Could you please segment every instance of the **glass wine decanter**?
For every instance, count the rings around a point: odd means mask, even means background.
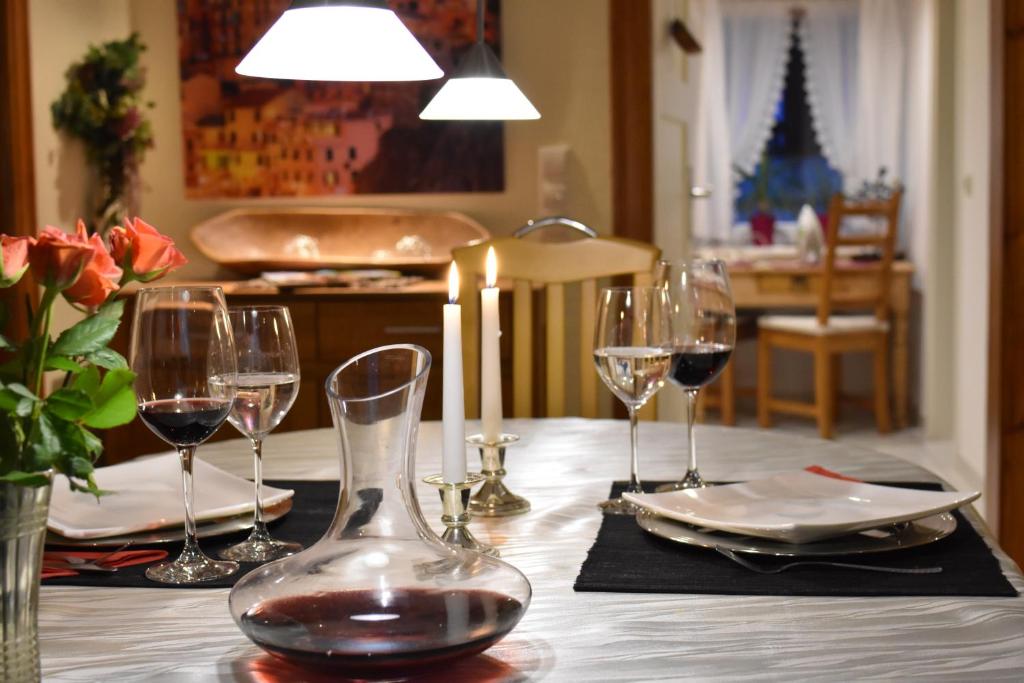
[[[419,346],[397,345],[370,350],[344,363],[327,378],[326,389],[339,442],[342,461],[340,498],[335,516],[325,535],[307,550],[257,568],[240,580],[229,594],[231,614],[243,632],[267,652],[290,661],[359,674],[380,674],[415,668],[481,652],[505,636],[521,619],[531,598],[531,586],[522,572],[499,560],[444,544],[425,522],[415,493],[415,449],[421,408],[430,366],[430,354]]]

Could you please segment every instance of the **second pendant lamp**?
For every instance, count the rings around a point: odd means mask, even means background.
[[[476,42],[465,54],[461,64],[455,73],[443,86],[420,114],[420,119],[431,120],[523,120],[540,119],[540,114],[530,101],[507,75],[495,53],[484,41],[484,11],[486,0],[477,0],[477,13]]]

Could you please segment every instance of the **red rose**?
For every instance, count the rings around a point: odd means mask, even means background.
[[[97,306],[105,302],[112,292],[117,291],[122,274],[122,270],[107,251],[103,241],[97,233],[88,238],[84,223],[80,219],[77,228],[76,240],[83,241],[92,247],[92,255],[75,283],[64,291],[65,298],[72,303],[88,306]]]
[[[137,217],[132,221],[127,221],[125,227],[114,227],[110,233],[111,252],[114,259],[128,271],[130,279],[137,279],[143,282],[149,282],[159,278],[187,263],[187,259],[175,246],[174,241],[161,233],[141,219]]]
[[[6,235],[0,235],[0,252],[2,252],[2,262],[0,262],[0,287],[8,287],[18,282],[28,267],[28,251],[30,246],[34,245],[36,241],[33,237],[27,236],[14,237]]]
[[[47,226],[39,236],[35,243],[29,250],[29,262],[37,281],[45,287],[62,291],[74,284],[92,257],[94,248],[90,244],[55,227]]]

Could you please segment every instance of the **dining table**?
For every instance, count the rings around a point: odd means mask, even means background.
[[[532,509],[519,516],[472,520],[471,530],[482,541],[499,547],[502,558],[522,571],[532,583],[533,599],[517,628],[485,653],[439,673],[429,680],[545,681],[897,679],[916,677],[932,680],[1024,680],[1024,597],[798,597],[736,595],[576,592],[572,587],[603,520],[595,503],[607,497],[611,483],[628,475],[629,431],[624,421],[574,418],[506,420],[504,430],[522,437],[507,453],[507,485],[530,501]],[[228,612],[228,589],[43,586],[40,595],[39,628],[44,681],[132,681],[136,680],[239,681],[287,680],[274,675],[274,661],[243,636]],[[931,472],[898,458],[838,441],[829,442],[784,433],[701,425],[696,433],[702,472],[710,480],[746,480],[817,465],[854,477],[876,481],[908,482],[939,481]],[[339,476],[338,438],[332,429],[271,434],[264,446],[264,473],[268,479],[337,480]],[[640,474],[650,480],[679,478],[685,465],[686,425],[667,422],[640,423]],[[248,443],[240,439],[201,446],[198,456],[234,474],[248,475],[253,467]],[[421,423],[416,464],[419,477],[441,471],[441,423]],[[972,508],[963,512],[994,550],[1004,576],[1019,593],[1024,587],[1024,577]],[[436,491],[423,483],[417,491],[425,516],[439,531],[441,508]],[[870,572],[863,572],[862,581],[880,580]]]

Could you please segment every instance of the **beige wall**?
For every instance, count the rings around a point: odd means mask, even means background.
[[[939,133],[936,223],[929,256],[925,325],[926,345],[924,397],[926,436],[942,446],[929,449],[929,466],[959,488],[974,488],[984,492],[978,508],[994,528],[998,521],[998,465],[994,458],[998,437],[990,429],[990,419],[997,407],[990,402],[992,383],[989,373],[990,246],[1001,205],[998,167],[1001,142],[995,117],[999,108],[999,66],[992,58],[997,34],[991,23],[996,11],[991,0],[939,0]]]
[[[127,0],[32,0],[29,4],[30,49],[32,92],[34,160],[35,164],[37,216],[40,225],[51,224],[70,228],[81,214],[89,188],[88,180],[82,171],[86,164],[80,146],[62,139],[52,128],[50,106],[64,88],[64,75],[68,66],[82,57],[90,44],[126,37],[131,32]]]

